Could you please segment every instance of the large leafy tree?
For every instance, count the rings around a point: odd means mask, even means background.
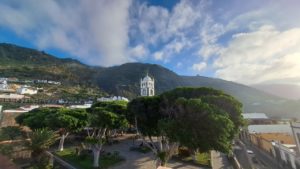
[[[59,151],[63,151],[63,147],[65,138],[72,132],[78,131],[82,129],[87,126],[88,122],[88,116],[87,112],[83,109],[74,109],[58,108],[60,109],[54,108],[39,108],[41,109],[36,109],[31,111],[27,113],[22,114],[16,118],[17,123],[28,126],[29,127],[33,130],[33,129],[46,128],[46,127],[58,132],[60,135],[60,141],[58,149]]]
[[[230,119],[228,114],[221,109],[217,107],[213,106],[201,101],[201,99],[190,99],[180,98],[176,100],[174,115],[172,119],[165,119],[163,125],[162,129],[166,134],[168,138],[174,141],[178,141],[182,145],[187,147],[192,150],[199,150],[203,152],[206,152],[213,149],[228,153],[227,152],[231,149],[231,143],[232,139],[231,135],[234,130],[234,123]]]
[[[175,107],[173,103],[179,98],[182,97],[188,99],[201,99],[202,102],[218,108],[224,111],[222,112],[228,114],[230,119],[234,124],[234,129],[231,133],[231,137],[233,138],[238,131],[240,126],[244,125],[244,121],[242,115],[242,104],[232,96],[225,93],[223,91],[217,90],[210,88],[204,87],[198,88],[184,87],[180,87],[182,88],[177,88],[173,90],[166,92],[161,95],[164,105],[162,106],[166,114],[171,114],[169,113],[173,110],[169,110]]]
[[[89,116],[89,126],[87,130],[88,134],[88,137],[87,137],[85,142],[88,146],[93,152],[93,166],[95,167],[99,167],[99,163],[100,153],[105,142],[107,141],[105,136],[110,133],[112,132],[109,131],[125,127],[129,124],[125,118],[126,108],[127,104],[124,104],[124,102],[114,101],[110,101],[112,102],[103,102],[95,103],[89,110],[88,108]]]
[[[214,149],[219,151],[226,152],[230,151],[230,142],[238,131],[239,126],[243,124],[243,121],[241,115],[241,104],[231,96],[220,91],[209,88],[178,88],[154,97],[143,97],[132,100],[129,104],[128,108],[136,116],[139,130],[144,137],[147,136],[151,143],[150,147],[159,159],[159,165],[164,165],[167,161],[174,153],[178,145],[182,145],[194,150],[198,150],[205,151]],[[157,136],[157,142],[153,142],[152,137]]]
[[[130,112],[136,116],[138,132],[141,136],[144,144],[150,148],[156,157],[157,157],[158,161],[157,165],[165,165],[168,158],[174,154],[176,149],[178,146],[178,142],[175,142],[175,136],[173,141],[167,137],[167,133],[172,133],[172,126],[174,126],[170,118],[168,121],[166,121],[167,117],[160,111],[161,99],[158,95],[153,97],[140,97],[133,100],[128,104],[128,108]],[[153,139],[156,138],[156,140]]]

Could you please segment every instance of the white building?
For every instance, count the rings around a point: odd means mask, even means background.
[[[8,89],[7,78],[0,78],[0,90],[7,90]]]
[[[92,104],[84,104],[82,105],[71,105],[67,108],[74,109],[84,109],[91,108]]]
[[[21,86],[21,87],[17,89],[17,93],[20,94],[27,94],[32,95],[37,94],[38,90],[33,88],[29,86],[23,85],[25,86]]]
[[[105,101],[130,101],[126,98],[121,96],[114,96],[110,97],[106,97],[96,98],[98,99],[96,100],[101,102],[102,100],[102,102]]]
[[[10,93],[11,94],[0,94],[0,100],[6,100],[4,99],[13,100],[17,100],[29,98],[30,97],[27,97],[23,95],[18,94],[14,94]]]
[[[141,92],[141,96],[154,96],[155,94],[155,87],[154,78],[149,77],[148,74],[143,78],[141,79],[140,86]]]
[[[25,111],[30,111],[34,109],[36,109],[40,107],[39,105],[25,105],[27,106],[23,106],[19,108]]]

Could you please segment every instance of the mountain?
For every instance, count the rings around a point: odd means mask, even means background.
[[[299,100],[300,98],[300,87],[299,85],[285,84],[258,84],[250,86],[253,87],[264,92],[277,96],[282,97],[288,99]]]
[[[45,52],[13,45],[12,44],[0,43],[0,76],[11,77],[27,78],[38,79],[49,79],[59,81],[66,83],[79,84],[83,83],[88,84],[88,83],[93,84],[92,79],[95,79],[91,76],[93,76],[97,71],[102,69],[98,67],[97,68],[85,65],[76,60],[72,59],[61,59],[45,53]]]
[[[122,65],[104,68],[105,67],[94,67],[86,65],[72,59],[60,59],[43,52],[8,44],[0,44],[0,76],[7,77],[27,78],[35,79],[37,78],[62,81],[64,85],[80,85],[98,88],[106,93],[110,95],[119,95],[131,98],[137,97],[139,94],[140,79],[147,74],[155,78],[155,89],[157,94],[182,86],[202,87],[201,86],[216,88],[234,96],[243,103],[245,112],[259,112],[266,113],[268,116],[289,118],[294,117],[300,118],[300,101],[290,100],[286,99],[266,93],[248,86],[220,79],[211,78],[200,76],[181,76],[159,65],[154,64],[134,63],[127,63]]]

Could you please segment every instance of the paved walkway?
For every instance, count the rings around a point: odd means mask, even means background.
[[[125,157],[126,161],[114,167],[111,168],[113,169],[156,169],[154,157],[152,153],[153,152],[150,152],[146,154],[138,152],[132,151],[129,149],[133,144],[132,140],[124,138],[119,144],[111,145],[113,146],[108,146],[104,147],[105,150],[112,151],[119,151],[121,156]],[[195,166],[191,165],[180,162],[174,161],[171,160],[168,164],[168,167],[170,167],[174,169],[200,169],[203,167]],[[136,142],[136,146],[140,143]]]
[[[230,163],[227,158],[225,154],[215,151],[211,151],[211,152],[212,168],[215,169],[233,169],[232,165]]]

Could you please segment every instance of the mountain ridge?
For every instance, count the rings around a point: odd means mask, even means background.
[[[110,95],[119,95],[131,98],[136,98],[139,94],[139,85],[140,79],[148,73],[155,78],[155,85],[156,93],[159,94],[165,91],[178,87],[186,86],[195,87],[212,87],[223,91],[234,96],[243,103],[245,112],[260,112],[265,113],[270,116],[279,117],[279,116],[287,118],[292,117],[300,117],[299,113],[300,107],[298,101],[292,101],[268,94],[248,86],[233,82],[219,79],[201,76],[182,76],[160,65],[145,63],[126,63],[121,65],[109,67],[97,67],[84,64],[74,59],[61,59],[43,52],[32,49],[20,47],[16,45],[4,44],[0,44],[0,76],[26,78],[47,78],[53,80],[60,80],[64,83],[73,85],[76,84],[98,87]]]
[[[283,98],[288,99],[299,100],[300,98],[300,87],[299,85],[285,84],[255,84],[257,85],[252,85],[250,86],[259,90],[276,96],[280,96]]]

